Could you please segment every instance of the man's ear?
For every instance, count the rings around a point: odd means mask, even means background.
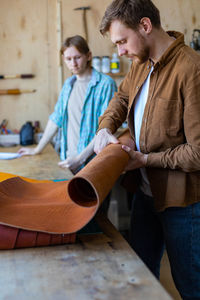
[[[151,20],[147,17],[143,17],[140,21],[140,22],[139,26],[141,31],[144,31],[142,32],[147,34],[147,35],[151,33],[152,29],[152,25]]]

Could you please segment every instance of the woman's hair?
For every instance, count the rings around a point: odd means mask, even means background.
[[[76,36],[69,37],[65,40],[62,46],[60,51],[63,56],[64,51],[69,47],[73,46],[82,54],[88,54],[90,51],[89,47],[85,39],[82,37],[78,35],[74,35]]]
[[[134,30],[138,28],[140,22],[143,17],[148,17],[151,21],[152,25],[157,28],[160,28],[161,24],[160,19],[160,15],[159,11],[156,7],[151,0],[114,0],[107,8],[101,22],[100,27],[100,31],[103,35],[108,31],[109,31],[111,24],[114,20],[118,20],[122,22],[125,26]]]

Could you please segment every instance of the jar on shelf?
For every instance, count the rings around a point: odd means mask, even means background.
[[[103,56],[102,59],[101,71],[104,73],[110,73],[110,60],[109,56]]]
[[[101,60],[99,56],[93,56],[92,61],[92,67],[96,69],[96,70],[100,72],[101,70]]]
[[[111,68],[111,73],[119,73],[120,71],[120,61],[118,57],[117,53],[113,53],[110,66]]]

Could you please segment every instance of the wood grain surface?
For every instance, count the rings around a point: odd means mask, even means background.
[[[131,248],[121,235],[108,220],[104,215],[97,215],[96,220],[100,227],[103,233],[93,234],[78,234],[76,244],[70,245],[54,246],[0,251],[0,299],[7,300],[81,300],[126,300],[130,299],[143,300],[168,300],[172,299]],[[72,174],[61,170],[57,165],[59,159],[53,148],[49,145],[43,153],[39,155],[22,157],[18,159],[4,161],[0,160],[0,166],[1,172],[8,172],[31,178],[40,179],[70,178]],[[16,152],[19,147],[14,148],[0,148],[1,152]]]
[[[79,299],[84,300],[124,300],[133,299],[142,300],[146,299],[151,300],[170,300],[171,298],[165,291],[160,284],[141,261],[123,238],[105,217],[100,216],[96,218],[104,233],[103,234],[83,235],[79,235],[76,244],[70,245],[45,247],[29,249],[20,249],[0,252],[0,281],[1,299],[29,300],[33,299],[42,300],[44,299],[69,300]]]
[[[43,179],[47,179],[51,180],[56,179],[70,179],[74,176],[69,169],[63,170],[58,166],[59,158],[57,154],[53,148],[49,143],[41,154],[36,155],[32,156],[23,156],[19,158],[11,160],[0,160],[0,171],[26,177],[29,178],[41,180]],[[14,147],[10,147],[6,148],[4,147],[0,147],[0,152],[17,152],[21,146]]]

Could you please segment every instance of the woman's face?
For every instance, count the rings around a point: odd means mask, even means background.
[[[91,53],[85,54],[80,53],[74,46],[70,46],[64,51],[63,56],[64,61],[67,67],[73,74],[78,75],[82,75],[88,68],[88,61],[92,60],[91,59]]]

